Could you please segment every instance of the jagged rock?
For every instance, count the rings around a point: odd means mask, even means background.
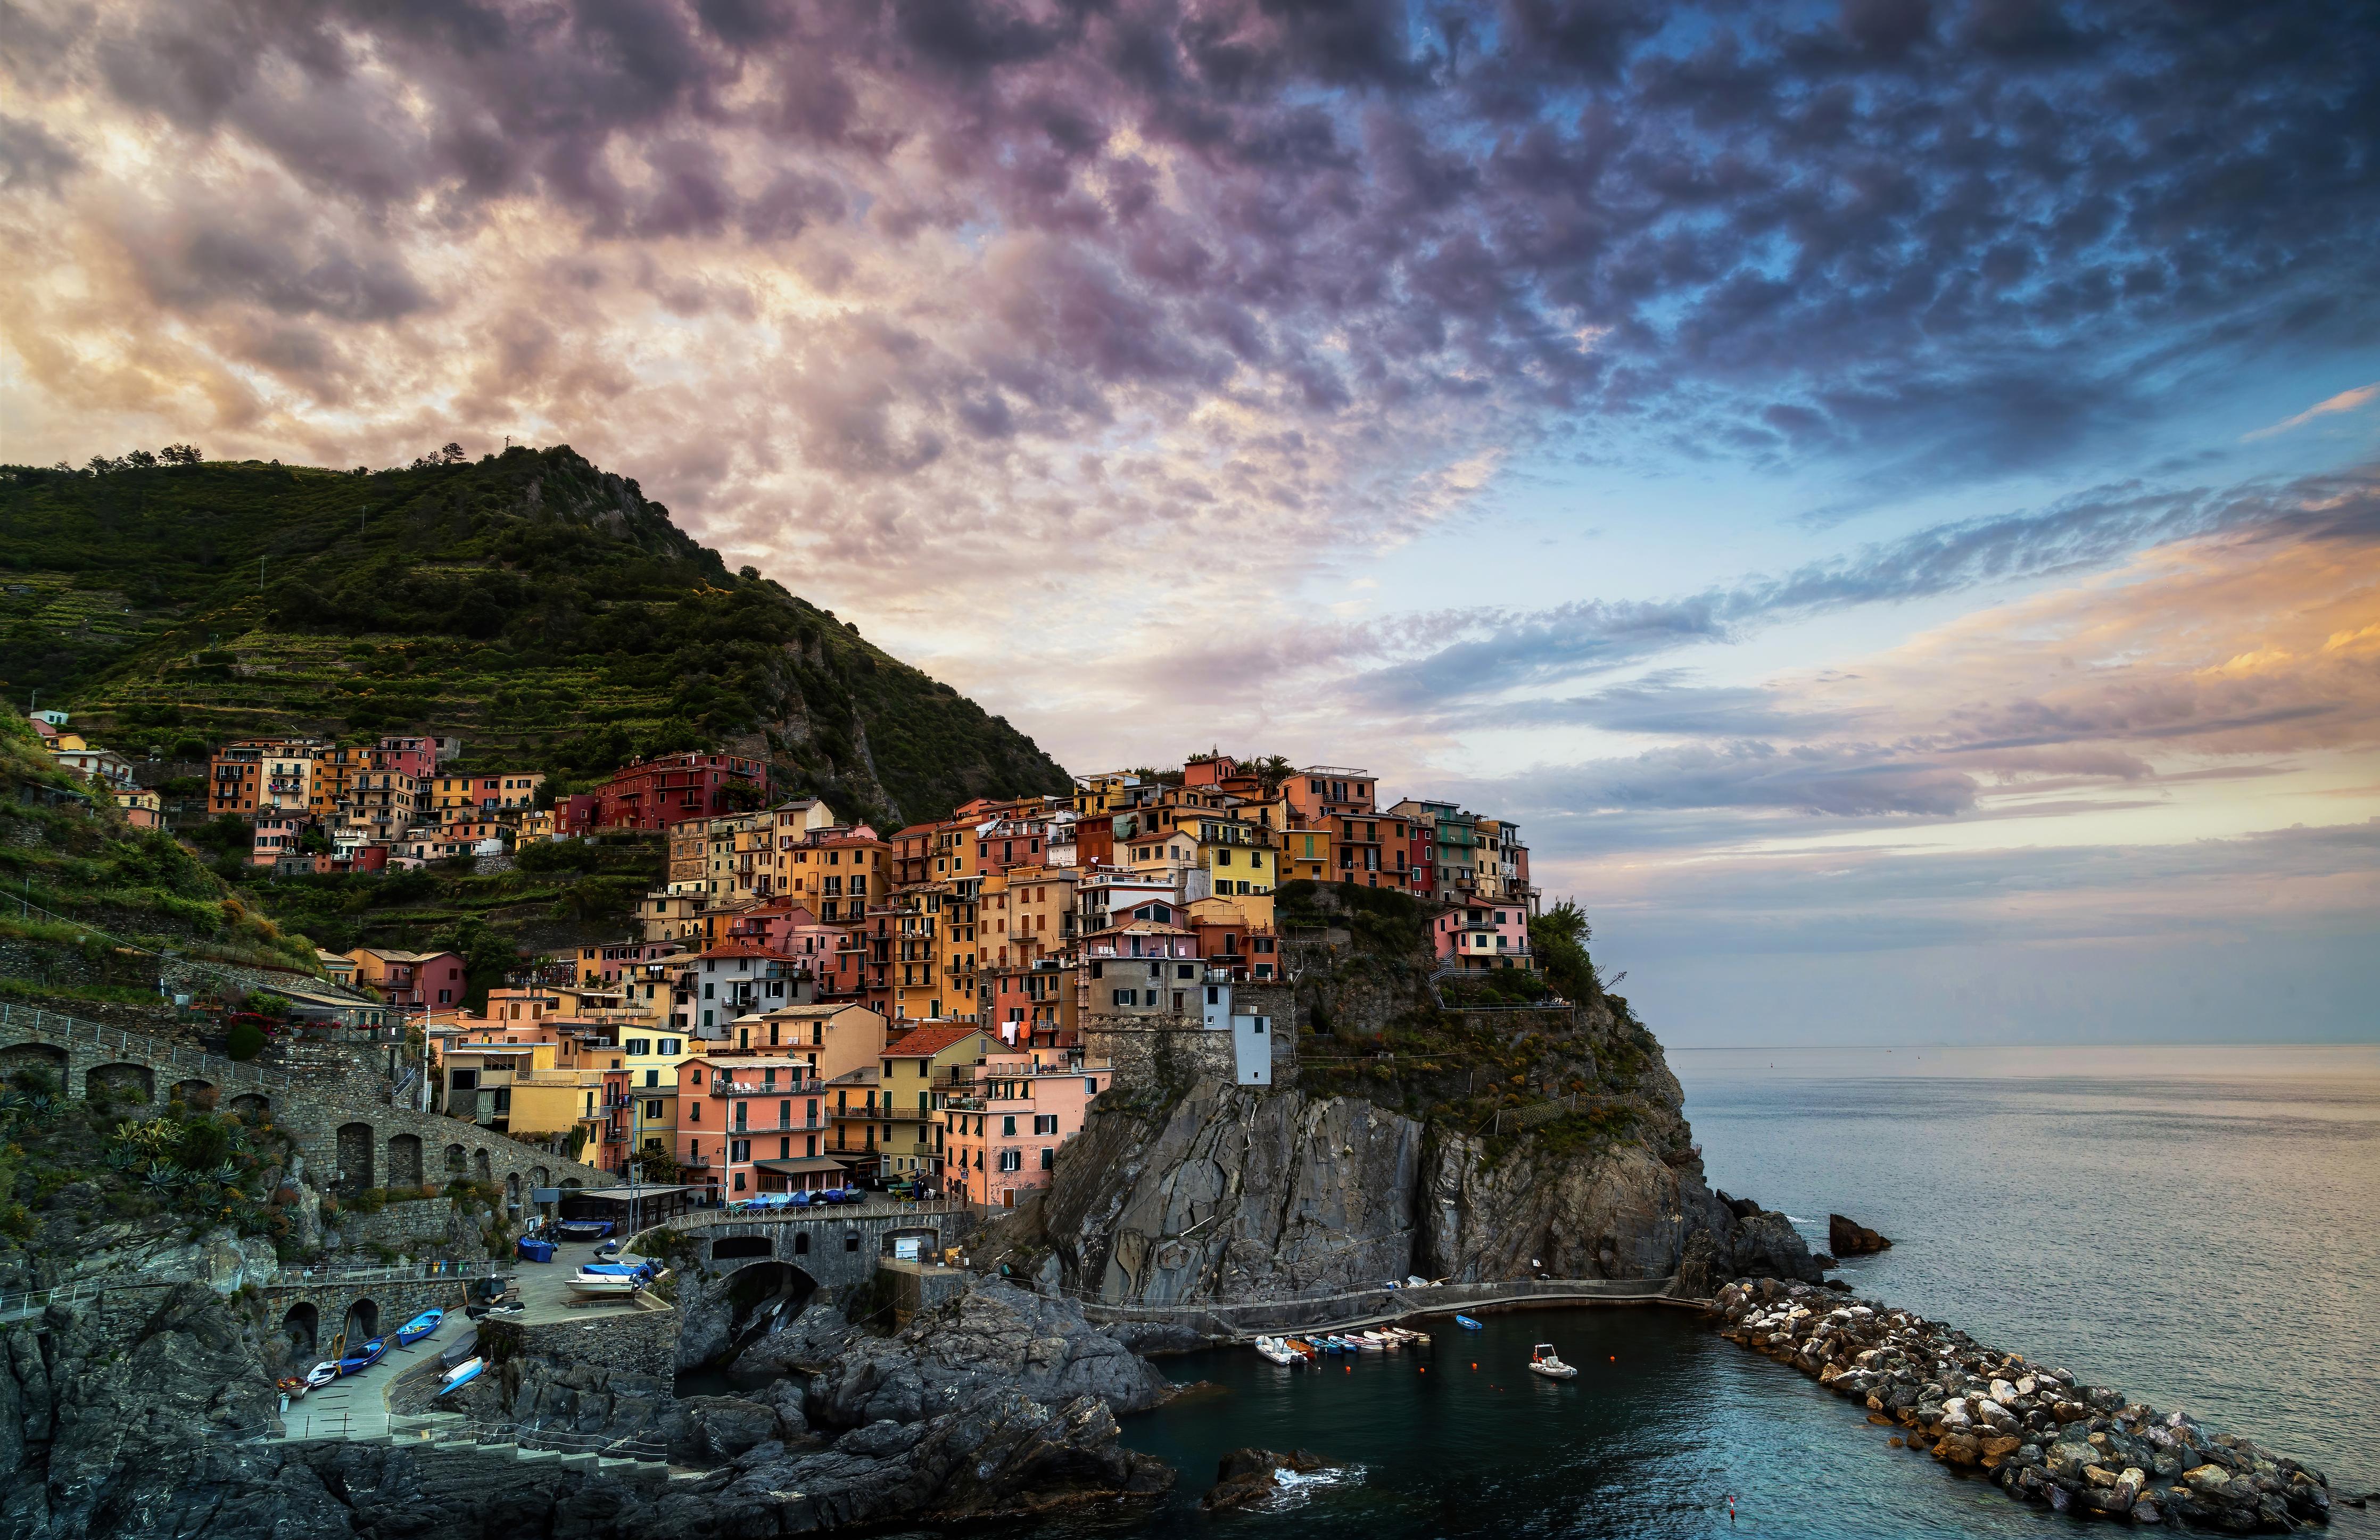
[[[1246,1507],[1270,1498],[1280,1490],[1279,1473],[1283,1471],[1306,1473],[1330,1468],[1330,1462],[1307,1449],[1280,1451],[1253,1448],[1243,1448],[1227,1452],[1219,1462],[1216,1484],[1200,1500],[1201,1510],[1211,1511]]]
[[[1078,1304],[1045,1299],[998,1279],[981,1280],[953,1303],[921,1316],[892,1339],[856,1339],[820,1374],[808,1404],[812,1422],[844,1428],[882,1419],[912,1423],[993,1393],[1015,1393],[1051,1406],[1083,1396],[1096,1397],[1121,1413],[1146,1410],[1168,1399],[1172,1387],[1160,1373],[1086,1320]]]
[[[841,1305],[820,1298],[778,1329],[764,1336],[736,1357],[735,1365],[739,1371],[783,1373],[791,1369],[815,1367],[833,1361],[862,1333],[844,1316]]]
[[[1828,1246],[1836,1256],[1868,1255],[1888,1248],[1892,1243],[1889,1240],[1839,1213],[1830,1213],[1828,1219]]]
[[[737,1457],[763,1444],[782,1440],[780,1415],[774,1407],[757,1401],[732,1397],[688,1397],[674,1402],[662,1425],[668,1431],[672,1458],[688,1463],[710,1463]]]

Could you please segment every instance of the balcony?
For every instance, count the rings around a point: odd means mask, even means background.
[[[760,1082],[735,1082],[714,1078],[707,1094],[715,1097],[778,1097],[818,1096],[822,1083],[814,1078],[773,1083]]]
[[[831,1120],[828,1114],[810,1119],[797,1114],[785,1114],[773,1119],[762,1118],[732,1124],[727,1131],[732,1137],[753,1133],[819,1132],[830,1127]]]

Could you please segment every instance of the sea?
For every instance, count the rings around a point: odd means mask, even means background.
[[[1670,1051],[1713,1185],[1785,1211],[1818,1248],[1835,1211],[1889,1236],[1891,1250],[1842,1264],[1857,1291],[1951,1323],[1979,1339],[2256,1440],[2324,1469],[2339,1497],[2380,1487],[2380,1047],[1935,1048],[1896,1045],[1892,1049]],[[1313,1540],[1415,1540],[1441,1536],[2067,1536],[2083,1522],[2009,1500],[1988,1483],[1889,1444],[1893,1432],[1795,1371],[1724,1341],[1690,1312],[1658,1308],[1548,1309],[1488,1315],[1476,1333],[1436,1321],[1431,1345],[1283,1370],[1240,1348],[1158,1360],[1192,1394],[1123,1423],[1125,1442],[1172,1462],[1183,1480],[1165,1502],[1072,1513],[1014,1531],[1051,1540],[1278,1534]],[[1223,1452],[1241,1446],[1308,1449],[1343,1466],[1342,1473],[1296,1484],[1264,1510],[1210,1518],[1196,1510]],[[1565,1385],[1543,1381],[1520,1366],[1541,1340],[1584,1371]],[[2380,1500],[2368,1511],[2339,1508],[2333,1535],[2380,1537]]]

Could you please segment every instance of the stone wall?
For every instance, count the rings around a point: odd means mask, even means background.
[[[1179,1087],[1203,1077],[1231,1084],[1236,1080],[1232,1037],[1229,1031],[1208,1031],[1196,1015],[1129,1016],[1087,1013],[1079,1024],[1087,1059],[1105,1059],[1112,1068],[1115,1085],[1125,1089]]]
[[[676,1371],[680,1314],[676,1309],[663,1308],[630,1313],[609,1312],[592,1320],[531,1324],[485,1316],[480,1322],[481,1350],[493,1364],[539,1357],[579,1368],[656,1376],[667,1381]]]

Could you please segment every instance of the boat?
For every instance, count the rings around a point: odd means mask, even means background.
[[[395,1334],[395,1346],[407,1347],[434,1332],[443,1319],[443,1309],[432,1308],[421,1312],[398,1328]]]
[[[301,1401],[312,1387],[307,1377],[292,1376],[280,1378],[277,1382],[277,1389],[291,1401]]]
[[[338,1361],[338,1372],[345,1376],[358,1374],[376,1364],[384,1356],[388,1347],[388,1339],[376,1336],[353,1352],[344,1354]]]
[[[1568,1364],[1560,1358],[1551,1343],[1540,1343],[1534,1346],[1527,1368],[1532,1372],[1549,1378],[1562,1380],[1574,1378],[1578,1372],[1577,1367]]]
[[[309,1388],[318,1388],[339,1377],[341,1371],[339,1363],[335,1358],[320,1362],[304,1376]]]
[[[659,1270],[654,1263],[648,1261],[634,1263],[619,1263],[591,1262],[581,1265],[578,1271],[583,1274],[597,1274],[606,1276],[631,1277],[642,1279],[652,1276]]]
[[[1289,1339],[1285,1344],[1302,1356],[1309,1358],[1318,1355],[1319,1350],[1313,1342],[1301,1339]]]
[[[1276,1337],[1257,1337],[1254,1345],[1260,1354],[1276,1364],[1294,1365],[1304,1363],[1304,1357],[1289,1347],[1282,1339]]]
[[[613,1233],[613,1221],[579,1219],[560,1220],[554,1227],[555,1235],[565,1241],[588,1241],[603,1239]]]
[[[475,1356],[455,1366],[444,1375],[436,1395],[443,1396],[479,1376],[485,1367],[484,1359]]]
[[[1459,1328],[1468,1330],[1484,1330],[1482,1323],[1467,1316],[1459,1314],[1453,1317]]]
[[[581,1270],[569,1280],[569,1287],[575,1293],[591,1296],[626,1296],[635,1293],[641,1285],[638,1277],[591,1272]]]

